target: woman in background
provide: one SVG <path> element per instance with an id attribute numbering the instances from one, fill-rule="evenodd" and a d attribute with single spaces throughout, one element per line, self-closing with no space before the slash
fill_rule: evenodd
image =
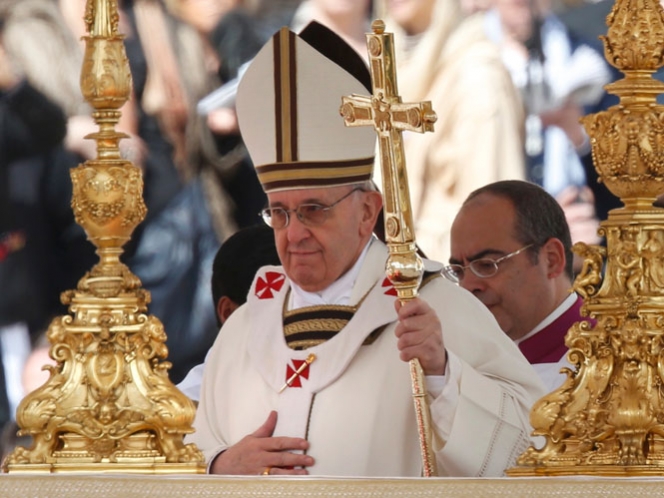
<path id="1" fill-rule="evenodd" d="M 463 17 L 459 0 L 378 0 L 377 15 L 386 19 L 388 30 L 395 32 L 395 44 L 398 68 L 398 86 L 404 102 L 431 101 L 437 116 L 434 133 L 404 133 L 404 143 L 418 244 L 429 258 L 447 262 L 449 255 L 449 228 L 462 202 L 471 191 L 485 184 L 504 179 L 523 179 L 525 175 L 522 140 L 522 107 L 510 77 L 503 65 L 496 47 L 484 36 L 481 19 Z"/>

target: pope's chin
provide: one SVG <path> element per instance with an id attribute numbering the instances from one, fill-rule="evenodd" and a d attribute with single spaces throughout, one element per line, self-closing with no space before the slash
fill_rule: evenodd
<path id="1" fill-rule="evenodd" d="M 315 292 L 322 290 L 319 276 L 320 270 L 317 265 L 311 262 L 311 257 L 306 258 L 300 257 L 295 257 L 291 254 L 287 265 L 284 265 L 286 272 L 291 280 L 304 290 L 310 292 Z M 303 261 L 309 258 L 309 262 Z"/>

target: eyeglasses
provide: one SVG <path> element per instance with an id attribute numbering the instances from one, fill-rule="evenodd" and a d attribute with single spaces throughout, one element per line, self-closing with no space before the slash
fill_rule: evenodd
<path id="1" fill-rule="evenodd" d="M 358 187 L 350 191 L 342 197 L 330 205 L 323 205 L 315 203 L 307 203 L 301 204 L 294 209 L 285 209 L 281 207 L 270 207 L 263 209 L 260 213 L 265 223 L 274 229 L 282 229 L 288 226 L 290 221 L 290 213 L 295 213 L 299 221 L 307 226 L 317 226 L 322 224 L 328 219 L 331 209 L 345 199 L 355 192 L 364 189 Z"/>
<path id="2" fill-rule="evenodd" d="M 480 278 L 489 278 L 493 276 L 498 272 L 499 264 L 519 254 L 534 245 L 532 243 L 495 260 L 490 258 L 482 258 L 471 261 L 467 266 L 456 264 L 452 264 L 444 267 L 442 271 L 444 276 L 453 282 L 458 283 L 463 280 L 466 270 L 470 269 L 474 275 Z"/>

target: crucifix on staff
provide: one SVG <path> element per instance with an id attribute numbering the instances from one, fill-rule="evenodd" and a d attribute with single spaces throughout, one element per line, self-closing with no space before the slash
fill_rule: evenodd
<path id="1" fill-rule="evenodd" d="M 366 35 L 373 94 L 369 96 L 352 95 L 343 97 L 340 112 L 347 126 L 373 126 L 377 132 L 383 185 L 385 232 L 389 253 L 385 273 L 396 289 L 399 298 L 402 302 L 416 297 L 423 276 L 423 264 L 417 252 L 402 136 L 402 131 L 432 132 L 436 116 L 431 106 L 431 102 L 403 103 L 398 93 L 392 33 L 385 33 L 384 21 L 376 20 L 372 25 L 373 32 Z M 423 371 L 417 358 L 410 361 L 411 383 L 419 433 L 424 476 L 436 475 L 435 462 L 431 449 L 431 434 L 429 409 L 427 405 Z"/>

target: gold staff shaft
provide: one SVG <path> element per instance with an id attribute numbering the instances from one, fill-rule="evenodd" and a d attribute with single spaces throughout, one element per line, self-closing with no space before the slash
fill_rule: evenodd
<path id="1" fill-rule="evenodd" d="M 402 132 L 406 130 L 421 132 L 432 131 L 436 117 L 429 102 L 403 104 L 398 94 L 392 33 L 384 33 L 385 24 L 377 19 L 372 26 L 373 33 L 366 34 L 372 80 L 373 93 L 371 97 L 357 96 L 343 97 L 341 111 L 347 126 L 374 126 L 378 137 L 383 187 L 386 240 L 389 252 L 386 268 L 387 276 L 396 289 L 402 303 L 416 297 L 423 273 L 423 263 L 418 255 L 414 237 L 413 220 L 403 146 Z M 431 424 L 423 371 L 418 358 L 410 361 L 411 383 L 418 428 L 423 466 L 423 476 L 436 476 L 435 461 L 431 447 Z"/>

